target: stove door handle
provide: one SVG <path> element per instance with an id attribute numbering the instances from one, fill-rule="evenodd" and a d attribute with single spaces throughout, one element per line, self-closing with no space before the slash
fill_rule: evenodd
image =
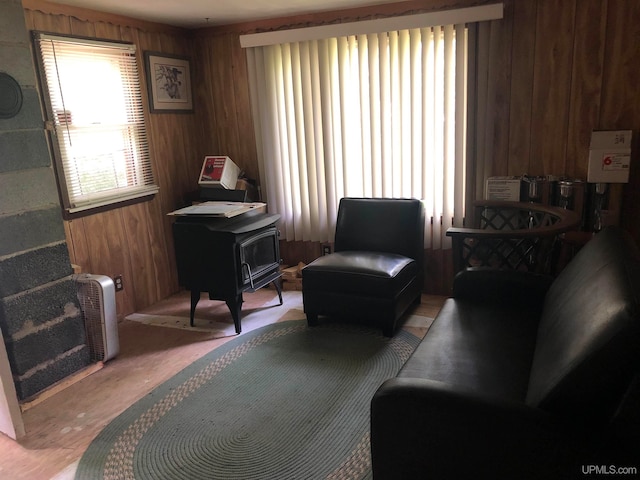
<path id="1" fill-rule="evenodd" d="M 252 289 L 255 289 L 254 286 L 251 269 L 248 263 L 247 262 L 243 262 L 241 265 L 242 267 L 246 267 L 248 273 L 250 284 Z"/>

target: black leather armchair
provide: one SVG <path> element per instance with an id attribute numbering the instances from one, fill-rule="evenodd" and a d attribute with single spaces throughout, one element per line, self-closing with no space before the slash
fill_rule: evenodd
<path id="1" fill-rule="evenodd" d="M 386 336 L 392 336 L 399 320 L 413 303 L 419 303 L 423 287 L 424 227 L 424 209 L 421 201 L 414 199 L 344 198 L 340 201 L 335 236 L 334 253 L 320 257 L 302 269 L 303 298 L 304 308 L 309 325 L 316 325 L 319 315 L 358 317 L 381 326 Z"/>

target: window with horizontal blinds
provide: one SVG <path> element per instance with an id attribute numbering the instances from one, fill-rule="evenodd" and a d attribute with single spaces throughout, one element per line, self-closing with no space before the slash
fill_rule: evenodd
<path id="1" fill-rule="evenodd" d="M 93 40 L 34 32 L 34 38 L 48 114 L 48 123 L 56 159 L 65 209 L 70 213 L 108 205 L 153 194 L 158 191 L 152 170 L 145 124 L 139 73 L 133 44 Z"/>

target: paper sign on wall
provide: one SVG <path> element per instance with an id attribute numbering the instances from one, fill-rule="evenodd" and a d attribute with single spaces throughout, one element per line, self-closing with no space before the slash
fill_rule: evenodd
<path id="1" fill-rule="evenodd" d="M 588 173 L 587 181 L 591 183 L 627 183 L 629 179 L 629 173 L 631 154 L 631 148 L 632 130 L 622 130 L 620 131 L 596 131 L 592 132 L 589 156 Z"/>

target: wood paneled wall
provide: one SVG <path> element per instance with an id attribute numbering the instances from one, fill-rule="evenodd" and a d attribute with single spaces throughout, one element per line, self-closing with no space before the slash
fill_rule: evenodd
<path id="1" fill-rule="evenodd" d="M 493 89 L 488 100 L 491 109 L 485 130 L 490 133 L 483 152 L 478 153 L 489 161 L 491 175 L 551 174 L 565 175 L 586 180 L 590 138 L 592 130 L 632 129 L 636 134 L 630 184 L 613 186 L 612 207 L 619 209 L 623 195 L 621 222 L 640 242 L 640 230 L 637 225 L 640 199 L 640 169 L 637 142 L 640 131 L 640 103 L 634 79 L 640 74 L 640 63 L 636 60 L 640 53 L 640 3 L 616 0 L 522 1 L 505 1 L 505 16 L 496 32 L 499 43 L 491 57 Z"/>
<path id="2" fill-rule="evenodd" d="M 170 223 L 165 214 L 181 205 L 186 194 L 195 189 L 202 157 L 207 154 L 228 154 L 251 178 L 259 178 L 244 50 L 240 49 L 239 34 L 292 26 L 296 27 L 482 4 L 492 1 L 456 0 L 415 0 L 372 7 L 199 30 L 195 32 L 145 24 L 141 22 L 64 7 L 35 8 L 41 0 L 23 0 L 28 28 L 133 41 L 140 49 L 187 55 L 192 61 L 195 114 L 150 114 L 148 118 L 153 161 L 161 191 L 152 201 L 66 222 L 71 257 L 87 272 L 112 275 L 124 274 L 125 290 L 118 298 L 119 316 L 139 310 L 177 290 Z M 585 178 L 591 130 L 632 129 L 636 134 L 630 184 L 616 188 L 623 193 L 622 224 L 640 241 L 640 160 L 637 156 L 640 131 L 640 97 L 637 86 L 640 70 L 640 3 L 623 0 L 504 0 L 505 18 L 497 23 L 491 38 L 497 40 L 490 56 L 490 80 L 492 87 L 486 95 L 489 114 L 479 128 L 485 140 L 478 156 L 487 162 L 490 175 L 553 174 Z M 450 285 L 450 260 L 438 252 L 427 256 L 431 293 L 447 293 Z M 281 249 L 286 263 L 309 262 L 320 246 L 289 242 Z"/>
<path id="3" fill-rule="evenodd" d="M 72 263 L 79 265 L 83 272 L 110 276 L 123 275 L 124 291 L 116 293 L 117 309 L 119 318 L 159 301 L 178 290 L 171 229 L 171 219 L 166 214 L 184 205 L 186 195 L 197 188 L 197 178 L 201 164 L 201 156 L 197 155 L 200 136 L 194 114 L 147 114 L 147 129 L 155 178 L 161 190 L 152 200 L 65 221 L 65 230 Z M 27 29 L 131 42 L 136 44 L 140 73 L 144 72 L 143 52 L 147 50 L 189 56 L 191 52 L 191 41 L 187 31 L 164 26 L 133 21 L 110 15 L 39 2 L 24 2 Z M 146 83 L 143 77 L 143 100 L 147 106 Z M 64 13 L 54 13 L 61 8 Z"/>
<path id="4" fill-rule="evenodd" d="M 636 134 L 630 184 L 613 186 L 611 208 L 619 208 L 623 197 L 621 222 L 640 243 L 640 102 L 637 80 L 640 75 L 640 2 L 616 0 L 504 0 L 504 19 L 494 23 L 489 61 L 490 88 L 486 94 L 487 119 L 477 127 L 485 145 L 477 154 L 480 160 L 487 163 L 486 175 L 562 175 L 586 180 L 590 137 L 593 130 L 632 129 Z M 376 7 L 356 9 L 202 30 L 196 33 L 196 55 L 205 55 L 197 62 L 209 68 L 226 68 L 233 81 L 221 78 L 224 74 L 210 70 L 201 80 L 207 83 L 209 92 L 218 92 L 217 109 L 238 128 L 233 133 L 253 141 L 253 132 L 249 130 L 250 111 L 229 112 L 227 108 L 250 108 L 245 75 L 245 65 L 238 38 L 240 34 L 284 28 L 300 27 L 373 18 L 389 15 L 471 6 L 494 2 L 465 0 L 460 1 L 425 0 L 402 2 Z M 451 259 L 440 252 L 427 252 L 427 269 L 431 272 L 429 293 L 448 293 L 451 282 Z M 288 263 L 308 262 L 321 247 L 305 242 L 287 242 L 281 250 Z M 247 154 L 246 162 L 254 160 L 253 151 Z M 482 198 L 483 190 L 477 189 L 476 198 Z M 222 135 L 226 127 L 216 127 Z M 216 52 L 214 59 L 206 48 Z"/>

